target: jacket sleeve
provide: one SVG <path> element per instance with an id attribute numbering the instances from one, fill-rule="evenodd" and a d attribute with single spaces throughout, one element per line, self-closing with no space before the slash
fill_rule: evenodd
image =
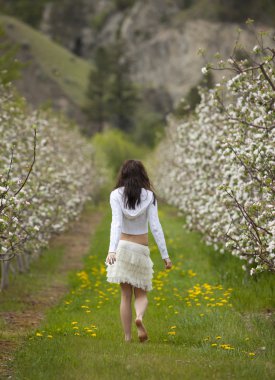
<path id="1" fill-rule="evenodd" d="M 169 257 L 167 250 L 165 239 L 162 227 L 159 220 L 158 213 L 158 208 L 157 199 L 154 206 L 153 202 L 151 203 L 148 209 L 148 218 L 150 229 L 158 246 L 162 259 L 170 258 Z"/>
<path id="2" fill-rule="evenodd" d="M 116 250 L 120 237 L 122 229 L 122 217 L 123 217 L 121 208 L 118 200 L 113 192 L 111 192 L 110 197 L 110 203 L 112 211 L 112 217 L 110 233 L 110 237 L 109 252 L 116 252 Z"/>

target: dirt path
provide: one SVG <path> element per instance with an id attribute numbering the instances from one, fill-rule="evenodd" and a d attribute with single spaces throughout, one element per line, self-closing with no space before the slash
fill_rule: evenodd
<path id="1" fill-rule="evenodd" d="M 82 258 L 88 251 L 91 237 L 95 231 L 97 225 L 103 216 L 101 211 L 96 211 L 92 212 L 85 212 L 81 215 L 79 220 L 71 224 L 68 230 L 60 235 L 52 239 L 50 243 L 50 247 L 65 246 L 65 251 L 61 262 L 57 268 L 59 274 L 58 279 L 49 284 L 38 293 L 34 295 L 26 293 L 22 301 L 26 307 L 22 311 L 10 312 L 0 312 L 0 316 L 5 322 L 5 331 L 9 337 L 24 337 L 30 330 L 38 327 L 43 319 L 47 309 L 53 306 L 69 291 L 69 287 L 64 280 L 69 272 L 73 270 L 78 270 L 83 267 Z M 12 340 L 0 340 L 0 378 L 12 378 L 12 374 L 8 368 L 8 362 L 13 359 L 13 355 L 19 344 L 19 338 Z"/>

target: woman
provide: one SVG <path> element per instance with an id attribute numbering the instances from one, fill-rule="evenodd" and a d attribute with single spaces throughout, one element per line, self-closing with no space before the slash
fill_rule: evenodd
<path id="1" fill-rule="evenodd" d="M 110 195 L 110 203 L 112 210 L 112 218 L 109 251 L 106 259 L 107 271 L 107 281 L 113 283 L 120 283 L 121 291 L 121 295 L 120 314 L 125 336 L 125 341 L 130 342 L 131 338 L 132 311 L 131 304 L 133 290 L 135 296 L 136 324 L 140 342 L 148 341 L 148 335 L 143 323 L 142 319 L 148 304 L 147 291 L 152 291 L 153 263 L 150 257 L 150 251 L 148 245 L 148 221 L 152 233 L 160 251 L 166 269 L 171 269 L 172 263 L 168 254 L 164 234 L 158 216 L 158 209 L 156 197 L 146 171 L 141 161 L 137 160 L 126 160 L 121 167 L 118 176 L 117 183 Z"/>

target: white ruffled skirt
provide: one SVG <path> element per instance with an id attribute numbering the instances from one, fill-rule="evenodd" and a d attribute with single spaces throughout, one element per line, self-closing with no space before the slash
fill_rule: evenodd
<path id="1" fill-rule="evenodd" d="M 137 243 L 125 240 L 119 240 L 119 242 L 116 251 L 116 261 L 112 264 L 107 264 L 107 281 L 111 283 L 118 283 L 125 282 L 142 289 L 149 291 L 153 289 L 152 284 L 153 272 L 154 274 L 153 266 L 153 262 L 150 257 L 150 251 L 149 247 L 142 244 Z"/>

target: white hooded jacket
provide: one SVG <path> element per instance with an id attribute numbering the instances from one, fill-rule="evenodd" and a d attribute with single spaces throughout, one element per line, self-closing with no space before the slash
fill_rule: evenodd
<path id="1" fill-rule="evenodd" d="M 110 195 L 110 203 L 112 211 L 112 217 L 110 239 L 109 252 L 115 252 L 120 238 L 121 232 L 134 235 L 143 234 L 148 232 L 148 221 L 150 226 L 150 229 L 158 246 L 162 259 L 169 258 L 164 235 L 158 216 L 158 208 L 157 201 L 153 205 L 153 192 L 142 187 L 141 196 L 141 201 L 139 205 L 137 205 L 135 209 L 129 209 L 124 206 L 123 198 L 124 186 L 112 191 Z"/>

